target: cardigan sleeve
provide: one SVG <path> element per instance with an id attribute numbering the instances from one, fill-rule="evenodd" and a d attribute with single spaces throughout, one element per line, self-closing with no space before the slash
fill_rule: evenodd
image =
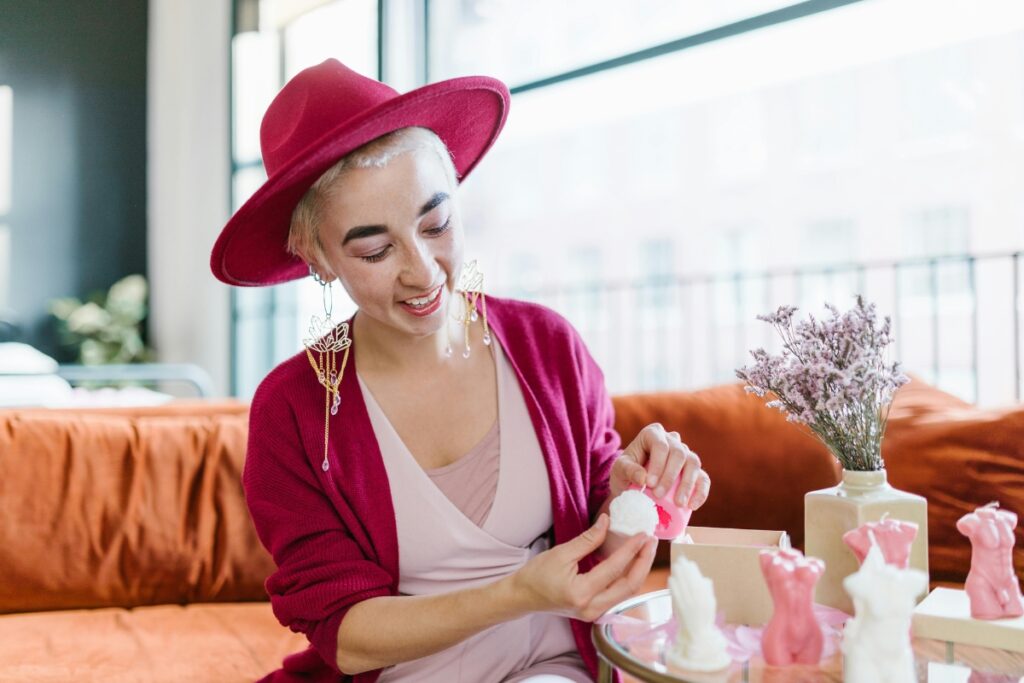
<path id="1" fill-rule="evenodd" d="M 589 430 L 587 451 L 589 476 L 589 485 L 587 498 L 588 516 L 592 521 L 610 493 L 610 477 L 612 465 L 621 452 L 621 438 L 614 426 L 614 408 L 606 387 L 603 373 L 578 333 L 573 329 L 575 352 Z"/>
<path id="2" fill-rule="evenodd" d="M 296 419 L 290 407 L 276 391 L 257 392 L 251 406 L 248 447 L 242 476 L 247 505 L 260 541 L 271 554 L 277 568 L 264 582 L 273 612 L 280 623 L 295 632 L 302 632 L 325 662 L 340 674 L 337 659 L 339 625 L 350 607 L 363 599 L 390 594 L 391 577 L 383 568 L 365 557 L 322 488 L 302 445 Z"/>

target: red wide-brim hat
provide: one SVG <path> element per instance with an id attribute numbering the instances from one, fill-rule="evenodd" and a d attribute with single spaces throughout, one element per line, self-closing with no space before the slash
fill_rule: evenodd
<path id="1" fill-rule="evenodd" d="M 496 140 L 505 123 L 510 101 L 509 89 L 499 80 L 483 76 L 461 77 L 429 84 L 401 95 L 380 81 L 360 75 L 333 58 L 296 74 L 273 99 L 261 124 L 261 151 L 268 179 L 231 217 L 216 240 L 211 255 L 211 270 L 220 281 L 237 286 L 273 285 L 309 275 L 308 265 L 286 251 L 292 212 L 304 194 L 322 174 L 347 153 L 387 133 L 409 126 L 422 126 L 436 133 L 451 152 L 460 184 L 465 179 Z"/>

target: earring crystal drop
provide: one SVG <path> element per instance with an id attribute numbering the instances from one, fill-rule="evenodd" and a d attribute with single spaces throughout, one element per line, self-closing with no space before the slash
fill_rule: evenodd
<path id="1" fill-rule="evenodd" d="M 310 265 L 310 273 L 323 288 L 325 317 L 322 319 L 315 315 L 311 319 L 308 337 L 303 340 L 307 356 L 318 382 L 325 390 L 324 445 L 324 458 L 320 467 L 326 473 L 329 469 L 328 453 L 329 439 L 329 418 L 338 414 L 340 404 L 340 386 L 348 358 L 351 342 L 348 336 L 348 324 L 344 322 L 335 325 L 331 317 L 333 301 L 330 290 L 330 283 L 321 280 Z M 343 353 L 339 368 L 338 366 L 338 353 Z"/>
<path id="2" fill-rule="evenodd" d="M 487 320 L 486 303 L 486 298 L 483 292 L 483 277 L 477 268 L 477 263 L 475 260 L 466 264 L 460 277 L 460 283 L 458 288 L 465 304 L 464 313 L 461 319 L 464 327 L 464 333 L 465 349 L 463 353 L 463 358 L 470 358 L 470 340 L 469 327 L 471 323 L 476 322 L 482 319 L 484 328 L 482 339 L 485 346 L 489 346 L 492 342 L 492 337 Z"/>

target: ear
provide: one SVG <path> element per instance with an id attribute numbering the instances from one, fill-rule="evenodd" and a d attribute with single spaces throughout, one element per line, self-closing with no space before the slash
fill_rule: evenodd
<path id="1" fill-rule="evenodd" d="M 321 265 L 314 261 L 307 261 L 307 263 L 321 280 L 325 283 L 329 283 L 338 279 L 336 275 L 329 269 Z"/>
<path id="2" fill-rule="evenodd" d="M 321 259 L 316 255 L 307 253 L 305 249 L 297 249 L 297 255 L 319 278 L 325 282 L 329 282 L 338 279 L 331 269 L 323 263 Z"/>

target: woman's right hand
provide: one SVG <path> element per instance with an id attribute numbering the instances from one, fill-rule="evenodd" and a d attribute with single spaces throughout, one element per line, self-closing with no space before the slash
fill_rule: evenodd
<path id="1" fill-rule="evenodd" d="M 628 539 L 610 555 L 586 573 L 579 573 L 578 562 L 602 546 L 608 533 L 609 519 L 607 514 L 602 513 L 594 525 L 577 537 L 540 553 L 532 558 L 512 576 L 513 582 L 526 604 L 529 611 L 555 613 L 591 623 L 616 604 L 636 593 L 650 570 L 655 554 L 658 539 L 640 533 Z"/>

